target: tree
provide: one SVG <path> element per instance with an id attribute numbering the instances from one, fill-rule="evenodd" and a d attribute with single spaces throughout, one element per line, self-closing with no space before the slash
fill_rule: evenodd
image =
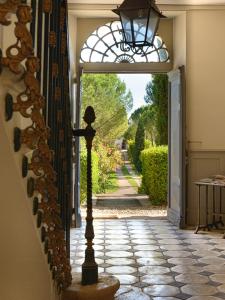
<path id="1" fill-rule="evenodd" d="M 134 162 L 135 166 L 138 172 L 141 172 L 141 164 L 140 155 L 142 150 L 144 150 L 145 146 L 145 132 L 142 120 L 140 119 L 138 123 L 135 139 L 135 146 L 134 155 L 135 153 Z"/>
<path id="2" fill-rule="evenodd" d="M 130 120 L 134 121 L 132 122 L 138 123 L 140 118 L 141 118 L 142 115 L 145 111 L 147 107 L 146 106 L 142 106 L 140 107 L 134 111 L 131 115 Z"/>
<path id="3" fill-rule="evenodd" d="M 138 123 L 141 119 L 145 130 L 145 135 L 146 139 L 148 139 L 152 145 L 152 146 L 155 145 L 156 133 L 156 129 L 155 125 L 156 119 L 155 114 L 156 116 L 155 108 L 151 105 L 146 105 L 148 106 L 143 106 L 134 111 L 130 117 L 129 122 L 129 126 L 127 130 L 124 135 L 125 140 L 134 140 L 136 134 Z"/>
<path id="4" fill-rule="evenodd" d="M 85 74 L 82 78 L 82 85 L 83 89 L 82 94 L 82 107 L 81 111 L 82 117 L 87 106 L 91 105 L 94 108 L 96 116 L 96 120 L 93 125 L 96 130 L 96 136 L 93 142 L 93 149 L 98 159 L 97 162 L 97 169 L 96 169 L 93 160 L 93 180 L 96 179 L 94 171 L 97 170 L 98 175 L 97 184 L 94 190 L 98 192 L 104 192 L 110 177 L 110 172 L 113 172 L 118 165 L 122 163 L 120 152 L 114 146 L 113 148 L 115 140 L 122 137 L 128 126 L 127 112 L 133 107 L 133 100 L 131 92 L 126 90 L 126 85 L 121 81 L 117 75 L 105 74 Z M 83 138 L 80 146 L 83 150 L 81 157 L 81 175 L 81 179 L 86 179 L 85 161 L 86 157 L 85 143 Z M 86 199 L 86 188 L 84 180 L 81 180 L 81 196 Z M 85 126 L 84 121 L 82 121 L 82 127 Z"/>
<path id="5" fill-rule="evenodd" d="M 156 144 L 159 145 L 167 145 L 168 143 L 168 76 L 165 74 L 158 74 L 151 76 L 153 77 L 152 82 L 148 82 L 150 83 L 146 86 L 146 92 L 145 99 L 146 103 L 150 104 L 155 110 L 155 123 L 157 135 L 156 136 Z"/>
<path id="6" fill-rule="evenodd" d="M 130 91 L 127 92 L 125 83 L 121 81 L 117 75 L 113 74 L 85 74 L 82 79 L 83 92 L 82 95 L 82 115 L 83 115 L 85 108 L 89 105 L 93 106 L 96 114 L 96 120 L 94 124 L 97 134 L 101 141 L 107 144 L 112 145 L 116 139 L 122 137 L 128 126 L 127 113 L 133 106 L 133 100 L 132 95 Z"/>
<path id="7" fill-rule="evenodd" d="M 133 122 L 132 121 L 129 125 L 129 126 L 124 135 L 124 139 L 127 141 L 136 139 L 135 138 L 135 137 L 137 129 L 137 124 Z"/>
<path id="8" fill-rule="evenodd" d="M 157 134 L 156 125 L 156 111 L 154 106 L 152 105 L 147 105 L 149 106 L 145 106 L 145 110 L 143 112 L 141 116 L 141 120 L 142 120 L 145 130 L 146 139 L 150 141 L 152 146 L 156 145 L 155 144 Z"/>

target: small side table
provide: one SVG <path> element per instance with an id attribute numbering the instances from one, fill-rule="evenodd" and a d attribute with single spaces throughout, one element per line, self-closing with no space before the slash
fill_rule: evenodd
<path id="1" fill-rule="evenodd" d="M 212 179 L 210 182 L 205 182 L 202 180 L 193 183 L 198 187 L 198 217 L 195 232 L 196 235 L 200 229 L 206 230 L 206 228 L 209 232 L 214 226 L 217 230 L 218 229 L 218 225 L 220 225 L 224 226 L 223 220 L 223 216 L 225 216 L 225 212 L 222 212 L 222 191 L 225 187 L 225 182 L 221 182 L 217 180 L 213 181 Z M 205 207 L 205 222 L 203 225 L 201 222 L 201 198 L 203 190 L 204 188 L 205 192 L 203 195 L 204 195 Z M 209 206 L 209 191 L 210 187 L 212 190 L 212 211 L 210 215 Z M 216 188 L 220 189 L 219 190 L 219 206 L 217 211 L 216 202 Z M 209 219 L 211 217 L 212 222 L 210 224 Z M 223 238 L 225 238 L 225 234 L 224 233 Z"/>

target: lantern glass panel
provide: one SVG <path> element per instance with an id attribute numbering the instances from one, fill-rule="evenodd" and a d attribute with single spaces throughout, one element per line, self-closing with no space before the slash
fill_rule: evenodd
<path id="1" fill-rule="evenodd" d="M 147 24 L 147 18 L 138 18 L 133 21 L 134 35 L 134 42 L 138 44 L 139 43 L 143 43 L 145 40 Z"/>
<path id="2" fill-rule="evenodd" d="M 120 15 L 121 16 L 121 20 L 122 24 L 125 37 L 125 39 L 127 43 L 131 43 L 133 42 L 132 31 L 132 27 L 130 18 L 129 18 L 126 13 L 125 15 L 122 11 Z"/>
<path id="3" fill-rule="evenodd" d="M 147 41 L 149 44 L 153 44 L 154 39 L 156 32 L 159 20 L 159 14 L 153 9 L 151 9 L 150 15 L 149 22 L 147 30 Z"/>

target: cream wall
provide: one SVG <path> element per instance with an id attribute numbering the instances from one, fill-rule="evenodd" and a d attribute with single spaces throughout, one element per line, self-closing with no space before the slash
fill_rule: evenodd
<path id="1" fill-rule="evenodd" d="M 186 119 L 188 162 L 188 171 L 187 200 L 186 206 L 187 218 L 187 223 L 191 225 L 196 224 L 197 200 L 198 195 L 194 183 L 196 181 L 214 174 L 225 174 L 225 136 L 224 132 L 225 126 L 225 57 L 224 53 L 225 43 L 225 37 L 224 33 L 225 23 L 225 10 L 195 10 L 181 14 L 174 19 L 174 70 L 181 65 L 186 65 Z M 202 208 L 202 212 L 206 211 Z"/>
<path id="2" fill-rule="evenodd" d="M 18 117 L 18 113 L 15 113 L 15 118 L 8 122 L 4 122 L 4 103 L 5 93 L 10 92 L 13 96 L 17 95 L 21 86 L 20 82 L 16 76 L 10 72 L 4 70 L 0 77 L 0 173 L 0 189 L 1 193 L 0 228 L 1 245 L 0 250 L 0 299 L 14 300 L 16 299 L 31 300 L 58 300 L 49 269 L 46 256 L 44 253 L 40 238 L 40 233 L 36 226 L 36 218 L 32 213 L 32 198 L 27 198 L 26 185 L 26 179 L 22 179 L 21 171 L 22 159 L 22 155 L 28 151 L 23 147 L 20 152 L 14 154 L 13 147 L 13 130 L 15 126 L 21 126 L 21 118 Z"/>
<path id="3" fill-rule="evenodd" d="M 12 24 L 8 26 L 4 26 L 0 25 L 0 48 L 3 50 L 5 50 L 10 46 L 16 43 L 16 38 L 14 32 L 15 25 L 13 24 L 17 21 L 18 21 L 15 15 L 14 14 L 10 16 L 11 23 Z"/>
<path id="4" fill-rule="evenodd" d="M 224 33 L 225 23 L 225 10 L 220 11 L 191 11 L 187 13 L 187 109 L 188 137 L 190 150 L 225 150 L 225 136 L 224 132 L 225 126 L 225 57 L 224 53 L 225 45 L 225 37 Z"/>
<path id="5" fill-rule="evenodd" d="M 186 66 L 186 12 L 183 12 L 174 18 L 173 35 L 174 44 L 173 48 L 174 60 L 174 69 L 176 69 L 181 66 L 183 65 Z"/>
<path id="6" fill-rule="evenodd" d="M 33 216 L 32 209 L 32 198 L 27 197 L 26 185 L 27 183 L 26 179 L 22 179 L 21 169 L 23 153 L 28 155 L 29 149 L 23 148 L 16 154 L 13 149 L 13 131 L 15 127 L 23 128 L 27 126 L 27 119 L 21 118 L 19 113 L 14 113 L 13 119 L 8 122 L 5 121 L 4 111 L 5 109 L 4 101 L 6 93 L 10 93 L 14 98 L 25 89 L 22 78 L 22 74 L 17 76 L 4 67 L 3 71 L 0 75 L 0 172 L 0 199 L 1 203 L 0 216 L 0 235 L 1 239 L 0 256 L 0 299 L 14 300 L 16 299 L 31 300 L 55 300 L 59 298 L 54 287 L 52 277 L 40 237 L 40 231 L 36 225 L 36 217 Z M 0 48 L 4 49 L 3 56 L 7 47 L 15 42 L 13 31 L 13 25 L 0 30 Z"/>

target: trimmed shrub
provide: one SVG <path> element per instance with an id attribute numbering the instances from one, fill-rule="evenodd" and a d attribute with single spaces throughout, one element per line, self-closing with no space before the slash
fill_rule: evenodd
<path id="1" fill-rule="evenodd" d="M 134 164 L 135 158 L 135 141 L 133 140 L 129 140 L 128 143 L 128 156 L 131 162 Z M 144 149 L 147 149 L 151 147 L 151 141 L 149 140 L 145 140 L 144 143 Z"/>
<path id="2" fill-rule="evenodd" d="M 83 205 L 86 201 L 87 195 L 87 174 L 86 170 L 87 166 L 87 156 L 86 151 L 81 151 L 80 162 L 81 167 L 80 180 L 80 200 Z M 98 165 L 99 161 L 98 156 L 96 152 L 92 151 L 92 188 L 93 194 L 96 194 L 98 192 L 99 188 L 98 182 L 99 178 L 99 169 Z"/>
<path id="3" fill-rule="evenodd" d="M 145 140 L 144 145 L 144 149 L 147 149 L 151 147 L 152 145 L 151 141 L 146 139 Z"/>
<path id="4" fill-rule="evenodd" d="M 168 146 L 157 146 L 159 147 L 154 147 L 141 151 L 142 173 L 143 177 L 142 178 L 142 189 L 148 194 L 151 201 L 153 205 L 157 205 L 166 204 L 167 200 L 167 195 L 168 181 L 167 177 L 168 175 Z"/>

